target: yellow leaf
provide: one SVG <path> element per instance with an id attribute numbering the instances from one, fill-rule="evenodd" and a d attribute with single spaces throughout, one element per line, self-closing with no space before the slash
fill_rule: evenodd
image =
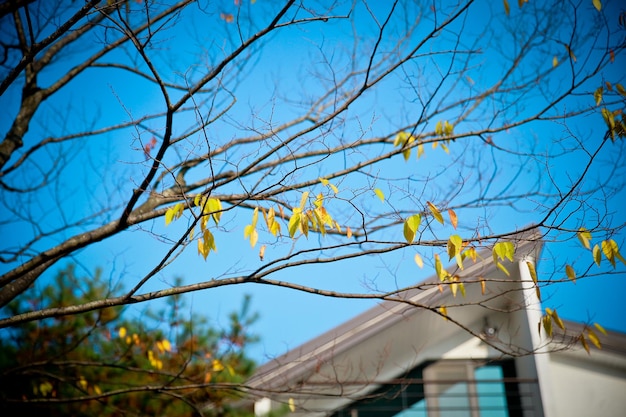
<path id="1" fill-rule="evenodd" d="M 266 248 L 266 245 L 262 245 L 260 248 L 259 253 L 259 257 L 262 262 L 264 260 L 264 256 Z"/>
<path id="2" fill-rule="evenodd" d="M 504 7 L 505 13 L 508 17 L 510 13 L 510 8 L 509 4 L 507 0 L 503 0 Z"/>
<path id="3" fill-rule="evenodd" d="M 602 349 L 602 347 L 599 339 L 595 332 L 592 329 L 588 328 L 587 331 L 588 338 L 598 349 Z"/>
<path id="4" fill-rule="evenodd" d="M 412 243 L 415 238 L 418 229 L 421 221 L 421 217 L 418 213 L 407 218 L 404 223 L 404 236 L 407 242 L 408 243 Z"/>
<path id="5" fill-rule="evenodd" d="M 621 84 L 617 83 L 616 86 L 617 91 L 621 94 L 621 95 L 626 97 L 626 90 Z"/>
<path id="6" fill-rule="evenodd" d="M 592 0 L 592 2 L 594 6 L 597 10 L 597 11 L 601 11 L 602 7 L 602 4 L 600 0 Z"/>
<path id="7" fill-rule="evenodd" d="M 535 290 L 536 294 L 538 300 L 541 301 L 541 291 L 539 286 L 535 286 Z"/>
<path id="8" fill-rule="evenodd" d="M 288 403 L 288 405 L 289 409 L 292 413 L 296 411 L 296 409 L 295 402 L 293 398 L 289 398 Z"/>
<path id="9" fill-rule="evenodd" d="M 448 213 L 450 220 L 451 223 L 454 229 L 456 229 L 458 224 L 458 219 L 456 214 L 454 210 L 450 209 L 448 209 Z"/>
<path id="10" fill-rule="evenodd" d="M 416 254 L 414 257 L 414 260 L 417 265 L 421 268 L 423 268 L 424 265 L 423 260 L 420 254 Z"/>
<path id="11" fill-rule="evenodd" d="M 419 144 L 417 148 L 417 154 L 418 160 L 424 153 L 424 148 L 422 144 Z"/>
<path id="12" fill-rule="evenodd" d="M 221 201 L 216 198 L 209 198 L 206 203 L 204 207 L 204 214 L 211 214 L 212 218 L 217 225 L 220 221 L 222 209 Z"/>
<path id="13" fill-rule="evenodd" d="M 307 191 L 308 192 L 304 192 L 301 198 L 300 205 L 299 207 L 301 211 L 303 211 L 307 201 L 308 200 L 309 192 Z"/>
<path id="14" fill-rule="evenodd" d="M 493 249 L 493 253 L 494 261 L 497 261 L 497 258 L 500 258 L 502 260 L 507 259 L 512 262 L 514 261 L 514 257 L 515 247 L 512 242 L 499 242 L 494 245 Z"/>
<path id="15" fill-rule="evenodd" d="M 378 188 L 376 188 L 375 187 L 374 192 L 379 199 L 383 202 L 385 201 L 385 197 L 383 192 Z"/>
<path id="16" fill-rule="evenodd" d="M 441 281 L 444 281 L 449 275 L 448 273 L 443 267 L 438 254 L 434 254 L 435 264 L 435 268 L 437 275 Z"/>
<path id="17" fill-rule="evenodd" d="M 120 339 L 124 339 L 125 338 L 127 333 L 127 329 L 124 327 L 120 327 L 118 334 Z"/>
<path id="18" fill-rule="evenodd" d="M 454 128 L 454 126 L 447 121 L 445 121 L 444 124 L 443 132 L 445 136 L 449 136 L 452 135 Z"/>
<path id="19" fill-rule="evenodd" d="M 213 359 L 212 364 L 212 368 L 213 372 L 219 372 L 223 370 L 224 370 L 224 365 L 217 359 Z"/>
<path id="20" fill-rule="evenodd" d="M 456 297 L 458 286 L 459 284 L 455 282 L 454 282 L 450 284 L 450 288 L 454 298 L 455 297 Z"/>
<path id="21" fill-rule="evenodd" d="M 443 224 L 444 222 L 443 217 L 440 212 L 438 208 L 432 203 L 429 201 L 427 201 L 427 205 L 434 217 L 439 223 Z"/>
<path id="22" fill-rule="evenodd" d="M 441 121 L 438 121 L 435 128 L 435 134 L 440 136 L 443 135 L 443 125 Z"/>
<path id="23" fill-rule="evenodd" d="M 572 60 L 572 61 L 576 62 L 577 60 L 576 56 L 575 55 L 569 46 L 566 43 L 565 47 L 568 52 L 569 55 Z"/>
<path id="24" fill-rule="evenodd" d="M 556 322 L 557 326 L 563 330 L 565 330 L 565 326 L 563 322 L 558 315 L 556 310 L 551 310 L 549 314 L 554 322 L 555 324 Z M 546 311 L 550 310 L 546 308 Z"/>
<path id="25" fill-rule="evenodd" d="M 603 87 L 601 86 L 596 89 L 594 93 L 594 99 L 597 107 L 598 106 L 599 106 L 602 101 L 603 93 Z"/>
<path id="26" fill-rule="evenodd" d="M 615 259 L 615 255 L 617 251 L 617 247 L 616 243 L 612 240 L 606 240 L 601 242 L 601 244 L 602 250 L 605 256 L 610 262 L 615 269 L 616 264 Z"/>
<path id="27" fill-rule="evenodd" d="M 500 262 L 496 262 L 496 266 L 508 276 L 510 276 L 510 274 L 507 268 L 501 263 Z"/>
<path id="28" fill-rule="evenodd" d="M 94 385 L 94 393 L 95 391 L 96 395 L 100 395 L 102 394 L 102 390 L 101 389 L 98 385 Z"/>
<path id="29" fill-rule="evenodd" d="M 162 340 L 162 346 L 164 351 L 171 352 L 171 344 L 167 339 L 163 339 L 165 340 Z"/>
<path id="30" fill-rule="evenodd" d="M 558 64 L 558 58 L 555 56 L 554 55 L 552 62 L 553 67 L 556 67 Z"/>
<path id="31" fill-rule="evenodd" d="M 320 177 L 319 180 L 322 184 L 322 185 L 327 186 L 328 186 L 329 182 L 328 180 Z"/>
<path id="32" fill-rule="evenodd" d="M 588 345 L 584 337 L 585 336 L 581 334 L 579 337 L 580 342 L 583 347 L 587 352 L 589 354 L 590 354 L 590 350 Z"/>
<path id="33" fill-rule="evenodd" d="M 329 184 L 330 187 L 334 193 L 335 194 L 337 194 L 339 192 L 338 188 L 334 185 L 333 184 Z"/>
<path id="34" fill-rule="evenodd" d="M 439 309 L 440 314 L 447 320 L 447 308 L 444 306 L 440 306 Z"/>
<path id="35" fill-rule="evenodd" d="M 254 248 L 258 240 L 258 233 L 256 229 L 254 229 L 250 235 L 250 244 L 252 248 Z"/>
<path id="36" fill-rule="evenodd" d="M 288 226 L 289 235 L 292 239 L 300 226 L 301 218 L 301 214 L 300 210 L 296 209 L 294 209 L 294 211 L 289 221 Z"/>
<path id="37" fill-rule="evenodd" d="M 462 259 L 460 255 L 462 248 L 463 243 L 461 237 L 457 235 L 451 235 L 447 243 L 447 247 L 449 258 L 455 257 L 457 264 L 462 271 L 463 267 Z"/>
<path id="38" fill-rule="evenodd" d="M 78 385 L 84 390 L 86 390 L 88 386 L 88 384 L 86 380 L 85 380 L 83 376 L 81 376 L 78 382 Z"/>
<path id="39" fill-rule="evenodd" d="M 590 245 L 590 241 L 592 237 L 590 232 L 588 230 L 583 227 L 581 227 L 577 233 L 577 236 L 583 246 L 587 249 L 591 249 Z"/>
<path id="40" fill-rule="evenodd" d="M 350 227 L 348 226 L 346 226 L 346 236 L 348 239 L 352 237 L 352 231 Z"/>
<path id="41" fill-rule="evenodd" d="M 574 282 L 576 281 L 576 275 L 575 271 L 572 266 L 568 265 L 566 265 L 566 274 L 568 278 L 569 279 Z"/>
<path id="42" fill-rule="evenodd" d="M 184 207 L 183 207 L 182 203 L 178 203 L 175 205 L 170 207 L 166 210 L 165 217 L 165 222 L 166 226 L 170 224 L 174 219 L 177 219 L 182 215 Z"/>
<path id="43" fill-rule="evenodd" d="M 529 270 L 529 272 L 534 283 L 536 285 L 538 281 L 536 270 L 534 264 L 531 262 L 527 261 L 526 263 Z"/>
<path id="44" fill-rule="evenodd" d="M 602 333 L 602 334 L 607 335 L 607 331 L 601 325 L 597 323 L 594 323 L 594 327 Z"/>
<path id="45" fill-rule="evenodd" d="M 480 281 L 481 285 L 481 294 L 484 295 L 485 295 L 486 289 L 486 281 L 485 279 L 481 279 Z"/>
<path id="46" fill-rule="evenodd" d="M 593 248 L 592 253 L 594 261 L 599 267 L 601 263 L 601 252 L 599 247 L 596 243 Z"/>
<path id="47" fill-rule="evenodd" d="M 542 317 L 542 321 L 543 327 L 549 337 L 552 337 L 552 321 L 550 316 L 548 315 L 546 315 Z"/>

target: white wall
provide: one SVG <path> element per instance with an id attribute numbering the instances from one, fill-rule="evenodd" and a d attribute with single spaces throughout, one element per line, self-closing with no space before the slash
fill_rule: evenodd
<path id="1" fill-rule="evenodd" d="M 550 353 L 550 370 L 553 400 L 553 405 L 559 416 L 582 417 L 592 416 L 613 417 L 622 417 L 626 415 L 626 364 L 623 358 L 614 357 L 595 350 L 588 357 L 586 353 L 574 352 Z"/>

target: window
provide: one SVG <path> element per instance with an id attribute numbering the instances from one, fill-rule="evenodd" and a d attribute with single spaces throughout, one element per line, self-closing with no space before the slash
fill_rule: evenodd
<path id="1" fill-rule="evenodd" d="M 528 384 L 537 383 L 533 381 L 520 382 L 515 376 L 515 368 L 513 360 L 494 362 L 479 362 L 468 360 L 442 360 L 425 364 L 414 369 L 402 377 L 381 386 L 375 393 L 369 395 L 368 399 L 356 402 L 342 410 L 335 413 L 332 417 L 368 417 L 372 416 L 385 417 L 518 417 L 522 415 L 521 404 L 521 396 L 529 394 Z M 527 410 L 528 415 L 532 415 L 532 410 Z"/>

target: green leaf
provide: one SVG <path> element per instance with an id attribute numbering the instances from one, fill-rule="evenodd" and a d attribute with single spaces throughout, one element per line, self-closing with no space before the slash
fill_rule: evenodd
<path id="1" fill-rule="evenodd" d="M 569 280 L 573 281 L 574 283 L 576 280 L 576 275 L 575 271 L 573 267 L 569 265 L 566 265 L 566 274 Z"/>
<path id="2" fill-rule="evenodd" d="M 421 217 L 418 213 L 407 218 L 404 223 L 404 236 L 407 242 L 408 243 L 412 243 L 414 240 L 421 221 Z"/>
<path id="3" fill-rule="evenodd" d="M 438 208 L 432 203 L 429 201 L 427 201 L 427 205 L 434 217 L 439 223 L 444 224 L 444 220 L 442 215 Z"/>
<path id="4" fill-rule="evenodd" d="M 588 230 L 583 227 L 581 227 L 578 232 L 577 236 L 583 246 L 587 249 L 591 249 L 590 245 L 590 241 L 592 237 L 591 233 Z"/>
<path id="5" fill-rule="evenodd" d="M 599 106 L 602 100 L 603 92 L 603 87 L 601 86 L 596 89 L 594 93 L 594 99 L 597 107 L 598 106 Z"/>
<path id="6" fill-rule="evenodd" d="M 597 11 L 601 11 L 602 7 L 602 4 L 600 0 L 592 0 L 592 2 L 594 6 L 597 10 Z"/>

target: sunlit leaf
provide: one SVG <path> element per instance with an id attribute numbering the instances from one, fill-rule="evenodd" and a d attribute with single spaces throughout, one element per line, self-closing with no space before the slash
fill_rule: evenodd
<path id="1" fill-rule="evenodd" d="M 435 270 L 438 277 L 439 277 L 440 281 L 444 281 L 445 279 L 449 277 L 449 273 L 444 269 L 439 256 L 440 255 L 436 254 L 434 255 L 435 263 Z"/>
<path id="2" fill-rule="evenodd" d="M 621 95 L 626 97 L 626 89 L 620 84 L 618 83 L 615 85 L 617 90 Z"/>
<path id="3" fill-rule="evenodd" d="M 175 205 L 170 207 L 166 210 L 165 217 L 165 224 L 168 225 L 175 219 L 176 219 L 180 218 L 183 212 L 184 208 L 182 203 L 178 203 Z"/>
<path id="4" fill-rule="evenodd" d="M 450 221 L 454 229 L 456 229 L 458 224 L 458 219 L 456 214 L 454 210 L 450 209 L 448 209 L 448 213 Z"/>
<path id="5" fill-rule="evenodd" d="M 447 121 L 445 121 L 444 124 L 443 130 L 443 134 L 446 136 L 448 136 L 452 135 L 454 128 L 454 126 Z"/>
<path id="6" fill-rule="evenodd" d="M 590 241 L 592 237 L 591 233 L 586 229 L 582 226 L 577 233 L 577 236 L 583 246 L 587 249 L 591 249 L 590 245 Z"/>
<path id="7" fill-rule="evenodd" d="M 125 338 L 127 333 L 127 329 L 124 327 L 120 327 L 119 331 L 118 332 L 120 340 Z"/>
<path id="8" fill-rule="evenodd" d="M 602 333 L 602 334 L 607 335 L 607 331 L 601 325 L 597 323 L 594 323 L 594 327 Z"/>
<path id="9" fill-rule="evenodd" d="M 485 295 L 486 291 L 486 280 L 481 278 L 480 282 L 481 286 L 481 294 L 484 295 Z"/>
<path id="10" fill-rule="evenodd" d="M 299 210 L 294 209 L 294 212 L 291 217 L 288 224 L 288 229 L 289 235 L 292 239 L 293 238 L 300 225 L 301 218 L 300 214 L 301 214 Z"/>
<path id="11" fill-rule="evenodd" d="M 348 226 L 346 226 L 346 236 L 348 239 L 352 237 L 352 231 L 350 227 Z"/>
<path id="12" fill-rule="evenodd" d="M 414 240 L 421 221 L 421 217 L 418 213 L 409 217 L 405 220 L 403 228 L 404 228 L 404 236 L 407 242 L 408 243 L 412 243 Z"/>
<path id="13" fill-rule="evenodd" d="M 558 58 L 555 56 L 554 55 L 552 62 L 553 67 L 556 67 L 558 64 Z"/>
<path id="14" fill-rule="evenodd" d="M 601 11 L 602 7 L 602 4 L 600 0 L 592 0 L 592 2 L 594 6 L 597 10 L 597 11 Z"/>
<path id="15" fill-rule="evenodd" d="M 447 243 L 447 249 L 450 260 L 454 257 L 460 269 L 463 270 L 463 265 L 461 256 L 460 256 L 462 248 L 463 243 L 461 237 L 457 235 L 451 235 Z"/>
<path id="16" fill-rule="evenodd" d="M 331 183 L 330 185 L 329 183 L 329 186 L 332 190 L 334 193 L 335 194 L 337 194 L 339 191 L 337 187 Z"/>
<path id="17" fill-rule="evenodd" d="M 597 335 L 592 329 L 588 328 L 587 329 L 587 334 L 588 338 L 598 349 L 602 349 L 601 343 Z"/>
<path id="18" fill-rule="evenodd" d="M 438 121 L 435 127 L 435 134 L 439 136 L 441 136 L 443 133 L 443 125 L 441 121 Z"/>
<path id="19" fill-rule="evenodd" d="M 292 413 L 296 411 L 296 409 L 295 402 L 293 398 L 289 398 L 288 403 L 288 405 L 289 409 Z"/>
<path id="20" fill-rule="evenodd" d="M 206 203 L 204 213 L 208 214 L 210 213 L 215 223 L 218 224 L 220 220 L 221 216 L 222 209 L 222 205 L 220 200 L 216 198 L 209 198 Z"/>
<path id="21" fill-rule="evenodd" d="M 500 262 L 496 262 L 496 266 L 508 276 L 510 276 L 510 274 L 507 268 L 501 263 Z"/>
<path id="22" fill-rule="evenodd" d="M 78 382 L 79 387 L 85 390 L 87 389 L 88 385 L 87 381 L 85 380 L 83 376 L 81 376 Z"/>
<path id="23" fill-rule="evenodd" d="M 375 188 L 374 191 L 374 192 L 379 199 L 383 202 L 385 201 L 385 197 L 383 192 L 379 188 Z"/>
<path id="24" fill-rule="evenodd" d="M 417 154 L 418 160 L 424 153 L 424 148 L 422 144 L 419 144 L 417 148 Z"/>
<path id="25" fill-rule="evenodd" d="M 212 364 L 212 368 L 213 372 L 219 372 L 225 369 L 224 365 L 217 359 L 213 359 Z"/>
<path id="26" fill-rule="evenodd" d="M 624 259 L 619 250 L 617 243 L 611 239 L 612 240 L 602 241 L 602 247 L 603 251 L 609 260 L 614 259 L 610 262 L 615 266 L 614 258 L 618 258 L 622 263 L 626 264 L 626 259 Z"/>
<path id="27" fill-rule="evenodd" d="M 453 295 L 453 297 L 456 297 L 457 292 L 459 283 L 456 282 L 454 282 L 450 284 L 450 289 Z"/>
<path id="28" fill-rule="evenodd" d="M 535 267 L 533 263 L 529 261 L 526 262 L 530 274 L 534 284 L 537 284 L 538 280 L 538 279 Z"/>
<path id="29" fill-rule="evenodd" d="M 434 217 L 439 223 L 443 224 L 444 220 L 442 215 L 438 208 L 435 205 L 429 201 L 427 201 L 427 205 Z"/>
<path id="30" fill-rule="evenodd" d="M 574 283 L 576 280 L 576 275 L 575 271 L 573 267 L 569 265 L 566 265 L 566 274 L 569 280 L 573 281 Z"/>
<path id="31" fill-rule="evenodd" d="M 303 193 L 301 199 L 299 209 L 300 207 L 300 211 L 304 211 L 305 206 L 307 202 L 309 194 L 309 192 L 308 191 Z"/>
<path id="32" fill-rule="evenodd" d="M 542 297 L 541 296 L 541 290 L 539 286 L 537 284 L 535 287 L 536 296 L 539 301 L 541 301 Z"/>
<path id="33" fill-rule="evenodd" d="M 601 263 L 601 252 L 599 247 L 596 243 L 593 248 L 592 253 L 594 261 L 599 267 Z"/>
<path id="34" fill-rule="evenodd" d="M 503 0 L 503 2 L 505 13 L 508 17 L 510 13 L 510 7 L 508 1 L 509 0 Z"/>
<path id="35" fill-rule="evenodd" d="M 595 90 L 594 95 L 594 99 L 597 107 L 598 106 L 599 106 L 602 101 L 603 93 L 603 87 L 599 87 Z"/>
<path id="36" fill-rule="evenodd" d="M 447 312 L 447 308 L 444 306 L 440 306 L 439 309 L 440 314 L 447 320 L 447 316 L 448 316 Z"/>
<path id="37" fill-rule="evenodd" d="M 423 268 L 424 264 L 423 260 L 420 254 L 415 254 L 414 259 L 415 263 L 421 268 Z"/>
<path id="38" fill-rule="evenodd" d="M 556 310 L 552 310 L 548 308 L 546 308 L 546 312 L 550 315 L 552 319 L 557 325 L 557 326 L 563 330 L 565 330 L 565 326 L 563 322 L 558 315 L 557 311 Z"/>
<path id="39" fill-rule="evenodd" d="M 264 259 L 266 247 L 266 245 L 263 245 L 260 247 L 259 254 L 260 261 L 263 261 Z"/>
<path id="40" fill-rule="evenodd" d="M 512 242 L 499 242 L 494 245 L 493 249 L 494 261 L 498 258 L 502 260 L 507 259 L 513 263 L 514 257 L 515 247 Z"/>

